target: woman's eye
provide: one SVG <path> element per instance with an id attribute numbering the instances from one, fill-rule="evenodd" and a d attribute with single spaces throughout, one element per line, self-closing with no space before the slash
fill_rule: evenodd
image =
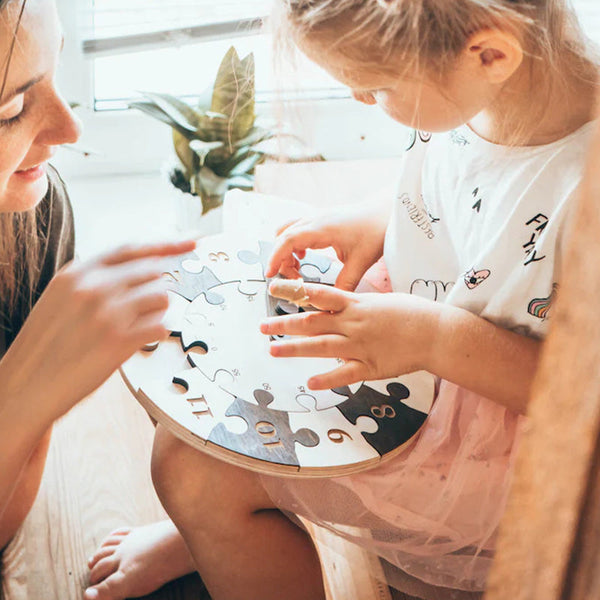
<path id="1" fill-rule="evenodd" d="M 21 119 L 24 114 L 25 107 L 24 104 L 24 98 L 23 94 L 21 94 L 12 100 L 0 110 L 0 127 L 4 127 L 16 124 Z"/>
<path id="2" fill-rule="evenodd" d="M 19 114 L 9 118 L 1 119 L 0 120 L 0 127 L 6 127 L 17 124 L 20 121 L 24 114 L 24 111 L 21 111 Z"/>

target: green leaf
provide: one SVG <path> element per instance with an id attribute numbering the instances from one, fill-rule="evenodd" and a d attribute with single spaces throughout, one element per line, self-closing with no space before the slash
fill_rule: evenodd
<path id="1" fill-rule="evenodd" d="M 232 144 L 246 136 L 253 126 L 255 118 L 255 104 L 254 59 L 252 53 L 241 62 L 234 47 L 231 47 L 223 59 L 220 65 L 213 90 L 211 110 L 228 116 L 231 121 L 229 129 L 229 143 Z"/>
<path id="2" fill-rule="evenodd" d="M 249 174 L 253 172 L 257 164 L 264 160 L 264 156 L 259 153 L 253 153 L 242 161 L 232 169 L 229 173 L 229 177 L 235 177 L 241 175 Z"/>
<path id="3" fill-rule="evenodd" d="M 195 153 L 189 146 L 190 140 L 175 129 L 173 131 L 173 145 L 176 153 L 181 163 L 184 168 L 187 179 L 190 180 L 195 172 L 200 168 L 198 156 Z"/>
<path id="4" fill-rule="evenodd" d="M 222 204 L 223 197 L 228 187 L 228 179 L 217 176 L 210 168 L 205 166 L 198 171 L 193 177 L 191 181 L 192 192 L 201 198 L 204 214 L 213 208 Z"/>
<path id="5" fill-rule="evenodd" d="M 192 151 L 197 155 L 200 161 L 200 167 L 203 167 L 207 156 L 211 152 L 215 150 L 224 146 L 224 142 L 220 141 L 207 142 L 202 140 L 196 139 L 189 142 L 189 146 Z"/>
<path id="6" fill-rule="evenodd" d="M 198 124 L 198 119 L 201 114 L 197 113 L 193 108 L 184 102 L 168 94 L 163 94 L 151 92 L 141 92 L 145 97 L 170 117 L 173 121 L 177 123 L 181 129 L 187 131 L 192 134 L 196 131 Z"/>
<path id="7" fill-rule="evenodd" d="M 179 131 L 183 135 L 190 135 L 189 129 L 183 127 L 166 113 L 153 103 L 139 101 L 130 103 L 127 107 L 139 110 L 160 121 L 170 126 L 175 130 Z"/>
<path id="8" fill-rule="evenodd" d="M 246 146 L 259 143 L 268 139 L 270 139 L 276 136 L 275 132 L 259 127 L 252 127 L 251 129 L 245 137 L 237 141 L 233 146 L 238 147 Z"/>
<path id="9" fill-rule="evenodd" d="M 246 175 L 242 175 L 231 178 L 228 181 L 228 185 L 229 189 L 237 188 L 238 189 L 248 190 L 252 190 L 254 186 L 254 179 L 253 175 L 248 174 Z"/>

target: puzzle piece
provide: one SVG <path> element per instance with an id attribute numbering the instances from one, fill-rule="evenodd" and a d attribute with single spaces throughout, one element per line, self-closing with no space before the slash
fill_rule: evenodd
<path id="1" fill-rule="evenodd" d="M 324 274 L 329 271 L 333 263 L 332 259 L 325 255 L 314 251 L 308 250 L 304 258 L 300 262 L 300 271 L 306 282 L 321 282 Z M 261 265 L 262 279 L 265 280 L 265 275 L 267 268 L 274 246 L 273 242 L 258 241 L 259 248 L 258 252 L 247 250 L 242 250 L 238 252 L 238 258 L 244 263 L 248 265 Z M 304 276 L 303 270 L 311 267 L 320 273 L 315 276 L 310 276 L 310 271 Z M 342 267 L 339 267 L 332 282 L 334 282 Z"/>
<path id="2" fill-rule="evenodd" d="M 211 382 L 197 369 L 190 368 L 176 373 L 169 378 L 154 379 L 144 383 L 139 391 L 153 402 L 149 412 L 159 420 L 161 415 L 183 427 L 175 433 L 184 434 L 183 428 L 194 436 L 194 443 L 205 445 L 213 429 L 220 423 L 227 421 L 229 430 L 235 435 L 243 434 L 248 427 L 242 418 L 231 418 L 225 413 L 235 398 Z M 154 414 L 158 409 L 159 415 Z"/>
<path id="3" fill-rule="evenodd" d="M 256 240 L 242 239 L 233 240 L 231 236 L 219 235 L 205 238 L 198 240 L 196 248 L 182 263 L 183 268 L 190 273 L 199 273 L 203 267 L 208 266 L 218 279 L 224 283 L 239 282 L 238 290 L 242 293 L 248 295 L 254 295 L 257 291 L 253 281 L 264 281 L 263 271 L 261 265 L 249 265 L 239 260 L 238 252 L 247 247 L 252 247 L 256 246 Z"/>
<path id="4" fill-rule="evenodd" d="M 295 411 L 305 410 L 295 400 L 296 396 L 305 392 L 307 380 L 314 374 L 337 368 L 336 359 L 310 358 L 277 358 L 270 355 L 270 339 L 259 331 L 259 323 L 266 317 L 266 307 L 264 302 L 251 302 L 238 292 L 235 282 L 216 287 L 213 291 L 221 295 L 226 300 L 220 305 L 209 304 L 202 296 L 192 302 L 187 312 L 201 315 L 208 325 L 204 331 L 197 321 L 194 329 L 183 320 L 182 342 L 189 347 L 195 338 L 207 348 L 206 354 L 189 355 L 190 363 L 199 369 L 211 380 L 236 397 L 249 398 L 255 389 L 262 388 L 271 392 L 275 398 L 272 408 L 280 410 Z M 320 410 L 339 404 L 339 396 L 329 390 L 314 392 Z M 262 281 L 262 294 L 266 294 L 266 283 Z"/>
<path id="5" fill-rule="evenodd" d="M 302 428 L 294 432 L 290 426 L 288 412 L 275 410 L 268 407 L 273 402 L 273 395 L 267 391 L 258 389 L 253 392 L 258 405 L 253 404 L 237 397 L 227 410 L 226 416 L 235 416 L 243 418 L 249 426 L 244 434 L 231 433 L 221 422 L 211 431 L 208 441 L 238 453 L 257 458 L 268 462 L 286 465 L 300 466 L 296 452 L 296 443 L 306 447 L 313 447 L 319 444 L 319 438 L 315 432 L 307 428 Z"/>
<path id="6" fill-rule="evenodd" d="M 406 386 L 398 382 L 387 383 L 385 395 L 363 383 L 356 392 L 352 392 L 349 387 L 335 388 L 334 392 L 347 397 L 346 401 L 340 403 L 336 406 L 348 420 L 356 425 L 359 416 L 366 416 L 374 418 L 379 426 L 377 432 L 361 434 L 382 456 L 404 443 L 416 433 L 426 419 L 427 414 L 412 408 L 402 401 L 410 397 L 410 391 Z"/>
<path id="7" fill-rule="evenodd" d="M 336 407 L 320 411 L 316 415 L 314 410 L 316 407 L 314 397 L 311 402 L 313 410 L 302 413 L 289 413 L 290 424 L 293 429 L 304 427 L 309 427 L 319 436 L 320 442 L 318 446 L 314 448 L 299 446 L 295 449 L 302 468 L 342 467 L 355 465 L 359 463 L 365 467 L 380 462 L 381 456 L 363 437 L 362 432 L 375 433 L 378 427 L 374 419 L 364 416 L 358 418 L 356 424 L 352 424 Z M 305 406 L 309 407 L 310 395 L 306 394 L 299 400 Z"/>

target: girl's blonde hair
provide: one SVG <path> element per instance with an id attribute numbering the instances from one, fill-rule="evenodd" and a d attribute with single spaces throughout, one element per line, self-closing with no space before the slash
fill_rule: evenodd
<path id="1" fill-rule="evenodd" d="M 301 36 L 328 35 L 333 46 L 358 58 L 372 57 L 378 62 L 394 54 L 400 54 L 413 66 L 422 67 L 431 73 L 444 71 L 465 47 L 470 36 L 478 30 L 497 27 L 510 30 L 521 38 L 526 52 L 548 64 L 561 64 L 566 50 L 571 57 L 578 56 L 585 62 L 590 61 L 589 50 L 574 13 L 567 0 L 275 0 L 274 18 L 281 37 L 290 33 Z"/>
<path id="2" fill-rule="evenodd" d="M 531 60 L 532 85 L 550 94 L 552 86 L 561 85 L 561 77 L 575 77 L 595 85 L 598 71 L 595 55 L 582 32 L 569 0 L 276 0 L 272 17 L 275 34 L 276 55 L 285 53 L 293 39 L 316 39 L 345 56 L 357 66 L 402 75 L 402 71 L 441 80 L 448 74 L 473 34 L 483 29 L 498 28 L 513 33 L 520 41 L 526 54 Z M 554 71 L 554 77 L 548 77 L 548 68 Z M 542 113 L 544 107 L 532 107 Z M 534 69 L 536 63 L 543 68 Z M 511 128 L 519 127 L 515 122 Z"/>
<path id="3" fill-rule="evenodd" d="M 16 316 L 16 311 L 28 311 L 33 305 L 36 286 L 40 272 L 41 233 L 38 229 L 37 209 L 33 209 L 20 213 L 12 213 L 0 212 L 0 327 L 7 326 Z M 0 11 L 2 19 L 6 22 L 16 22 L 8 56 L 0 58 L 3 70 L 0 74 L 0 81 L 4 89 L 12 52 L 26 1 L 14 3 L 9 0 L 0 0 Z M 14 8 L 8 4 L 14 4 L 16 14 L 8 16 L 5 11 Z M 2 133 L 0 129 L 0 143 L 2 138 Z"/>

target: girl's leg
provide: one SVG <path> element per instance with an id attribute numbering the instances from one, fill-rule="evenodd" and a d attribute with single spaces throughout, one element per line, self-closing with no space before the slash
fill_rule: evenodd
<path id="1" fill-rule="evenodd" d="M 308 534 L 294 524 L 274 506 L 255 473 L 228 464 L 196 450 L 173 436 L 159 425 L 156 432 L 153 452 L 152 473 L 157 492 L 164 506 L 185 539 L 197 568 L 213 600 L 319 600 L 325 597 L 319 560 L 314 546 Z"/>
<path id="2" fill-rule="evenodd" d="M 22 471 L 8 506 L 0 518 L 0 551 L 7 545 L 25 519 L 31 508 L 37 495 L 44 469 L 52 432 L 51 427 L 46 433 L 32 453 L 27 464 Z"/>

